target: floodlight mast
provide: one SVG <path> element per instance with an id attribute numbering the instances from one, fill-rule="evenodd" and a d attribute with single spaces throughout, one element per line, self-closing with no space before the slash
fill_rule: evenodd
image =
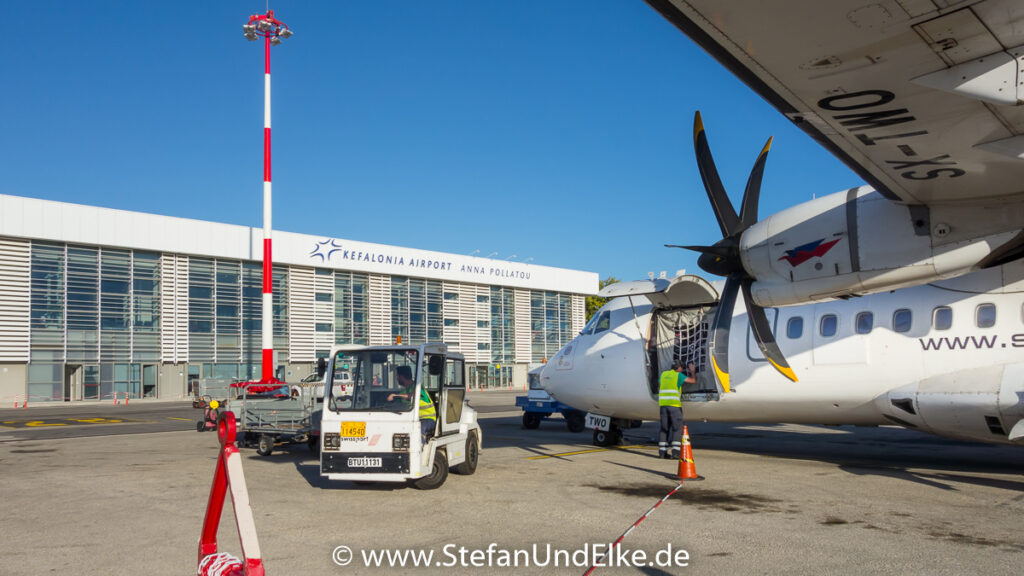
<path id="1" fill-rule="evenodd" d="M 261 335 L 262 339 L 262 360 L 261 383 L 266 384 L 279 382 L 274 375 L 273 336 L 273 302 L 272 245 L 271 234 L 272 228 L 271 173 L 270 54 L 271 44 L 276 45 L 293 34 L 286 24 L 276 19 L 272 10 L 263 15 L 251 15 L 247 24 L 243 26 L 244 35 L 249 41 L 254 41 L 259 37 L 264 37 L 265 57 L 264 150 L 263 221 L 264 238 L 263 243 L 263 279 Z"/>

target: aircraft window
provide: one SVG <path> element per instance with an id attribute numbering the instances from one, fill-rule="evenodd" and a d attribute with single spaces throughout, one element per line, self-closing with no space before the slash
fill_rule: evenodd
<path id="1" fill-rule="evenodd" d="M 857 315 L 855 324 L 857 334 L 867 334 L 871 332 L 873 328 L 873 312 L 862 312 Z"/>
<path id="2" fill-rule="evenodd" d="M 838 322 L 837 316 L 833 314 L 828 314 L 821 317 L 820 326 L 820 334 L 824 337 L 830 337 L 835 336 L 836 332 L 837 332 Z"/>
<path id="3" fill-rule="evenodd" d="M 976 325 L 980 328 L 989 328 L 995 325 L 996 317 L 996 309 L 994 304 L 987 303 L 979 305 L 976 309 Z"/>
<path id="4" fill-rule="evenodd" d="M 789 319 L 787 323 L 787 337 L 791 339 L 797 339 L 802 336 L 803 324 L 803 317 L 797 316 Z"/>
<path id="5" fill-rule="evenodd" d="M 908 309 L 899 309 L 894 312 L 893 319 L 893 330 L 898 333 L 902 333 L 910 331 L 912 324 L 912 312 Z"/>
<path id="6" fill-rule="evenodd" d="M 952 321 L 952 311 L 950 307 L 946 306 L 935 307 L 933 314 L 933 327 L 937 330 L 947 330 L 951 327 Z"/>

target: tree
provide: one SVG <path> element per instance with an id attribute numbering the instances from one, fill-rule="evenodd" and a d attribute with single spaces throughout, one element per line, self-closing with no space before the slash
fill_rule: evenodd
<path id="1" fill-rule="evenodd" d="M 606 303 L 608 299 L 596 296 L 587 296 L 585 306 L 586 312 L 585 317 L 585 321 L 589 321 L 594 314 Z M 599 291 L 609 285 L 614 284 L 620 281 L 613 276 L 608 277 L 599 281 Z"/>

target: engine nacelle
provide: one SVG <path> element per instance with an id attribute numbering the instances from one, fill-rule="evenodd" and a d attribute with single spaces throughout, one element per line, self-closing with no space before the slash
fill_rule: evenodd
<path id="1" fill-rule="evenodd" d="M 818 198 L 776 213 L 753 225 L 742 234 L 740 245 L 742 263 L 747 272 L 756 279 L 752 286 L 753 300 L 763 306 L 781 306 L 867 294 L 917 285 L 970 272 L 995 249 L 1011 241 L 1024 226 L 1024 202 L 984 205 L 909 206 L 890 201 L 869 187 L 860 187 Z"/>

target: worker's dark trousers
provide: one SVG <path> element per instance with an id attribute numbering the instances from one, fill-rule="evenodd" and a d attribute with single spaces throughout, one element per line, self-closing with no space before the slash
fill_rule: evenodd
<path id="1" fill-rule="evenodd" d="M 421 419 L 421 440 L 424 445 L 428 437 L 433 435 L 435 431 L 436 427 L 436 419 Z"/>
<path id="2" fill-rule="evenodd" d="M 671 457 L 677 460 L 680 456 L 681 446 L 682 418 L 682 410 L 680 407 L 668 406 L 660 406 L 659 456 L 664 457 L 671 448 Z"/>

